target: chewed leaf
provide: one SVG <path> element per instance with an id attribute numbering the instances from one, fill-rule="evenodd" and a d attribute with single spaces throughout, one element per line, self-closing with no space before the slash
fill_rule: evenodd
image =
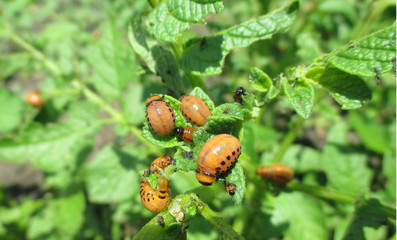
<path id="1" fill-rule="evenodd" d="M 244 116 L 241 108 L 238 104 L 234 103 L 226 103 L 217 107 L 212 111 L 212 115 L 215 116 L 220 115 L 233 116 L 241 120 L 243 120 Z"/>
<path id="2" fill-rule="evenodd" d="M 303 80 L 297 79 L 291 86 L 287 81 L 283 81 L 284 91 L 288 98 L 291 104 L 295 110 L 302 118 L 307 119 L 311 116 L 312 109 L 314 104 L 314 92 L 313 88 L 310 84 Z"/>
<path id="3" fill-rule="evenodd" d="M 180 62 L 181 67 L 186 71 L 191 72 L 195 75 L 203 76 L 216 75 L 222 73 L 222 67 L 225 58 L 228 53 L 235 48 L 247 47 L 254 42 L 263 39 L 268 39 L 274 34 L 283 31 L 288 30 L 290 26 L 294 23 L 299 6 L 299 1 L 294 1 L 286 7 L 277 10 L 267 15 L 254 19 L 208 37 L 194 40 L 189 43 Z"/>
<path id="4" fill-rule="evenodd" d="M 353 75 L 366 76 L 375 76 L 390 71 L 395 63 L 396 59 L 396 26 L 394 23 L 393 25 L 359 40 L 348 46 L 343 48 L 341 51 L 336 51 L 336 55 L 331 55 L 328 60 L 337 68 Z"/>
<path id="5" fill-rule="evenodd" d="M 246 189 L 246 181 L 243 169 L 239 163 L 237 162 L 232 170 L 230 174 L 227 175 L 225 179 L 228 183 L 232 183 L 236 185 L 236 189 L 235 194 L 232 199 L 236 205 L 242 204 L 241 203 L 244 197 Z"/>
<path id="6" fill-rule="evenodd" d="M 170 96 L 166 95 L 165 94 L 163 98 L 166 103 L 168 103 L 173 110 L 175 117 L 175 125 L 179 127 L 183 127 L 186 126 L 186 123 L 180 110 L 180 107 L 181 103 L 176 99 Z"/>
<path id="7" fill-rule="evenodd" d="M 176 161 L 176 165 L 178 170 L 187 171 L 192 171 L 196 169 L 197 168 L 197 164 L 195 159 L 194 156 L 193 150 L 189 151 L 185 151 L 180 149 L 177 149 L 179 150 L 175 153 L 174 158 Z"/>
<path id="8" fill-rule="evenodd" d="M 168 0 L 167 5 L 170 12 L 174 17 L 181 21 L 192 23 L 204 23 L 206 16 L 210 13 L 219 13 L 223 9 L 223 5 L 222 0 L 187 0 L 183 1 L 177 0 Z"/>
<path id="9" fill-rule="evenodd" d="M 179 143 L 177 137 L 173 134 L 172 133 L 169 135 L 165 136 L 161 136 L 157 134 L 149 127 L 147 123 L 145 123 L 143 129 L 142 133 L 142 137 L 146 139 L 149 142 L 157 146 L 165 148 L 171 148 L 176 146 L 180 144 Z"/>

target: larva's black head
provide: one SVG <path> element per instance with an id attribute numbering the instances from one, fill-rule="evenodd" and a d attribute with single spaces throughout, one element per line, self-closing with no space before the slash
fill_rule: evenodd
<path id="1" fill-rule="evenodd" d="M 243 100 L 242 101 L 242 96 L 245 95 L 246 95 L 246 90 L 242 87 L 238 87 L 233 94 L 233 99 L 234 97 L 235 101 L 241 104 Z"/>
<path id="2" fill-rule="evenodd" d="M 182 136 L 184 131 L 183 128 L 184 127 L 177 127 L 174 129 L 174 133 L 179 136 Z"/>

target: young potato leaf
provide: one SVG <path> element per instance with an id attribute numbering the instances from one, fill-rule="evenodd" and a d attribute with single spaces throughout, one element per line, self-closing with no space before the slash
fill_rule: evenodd
<path id="1" fill-rule="evenodd" d="M 363 107 L 365 105 L 365 101 L 371 99 L 372 94 L 370 90 L 364 81 L 360 77 L 349 74 L 339 70 L 335 68 L 326 68 L 318 67 L 310 70 L 306 73 L 306 77 L 316 82 L 329 90 L 333 97 L 338 103 L 342 105 L 342 109 L 347 110 L 355 109 Z"/>
<path id="2" fill-rule="evenodd" d="M 205 19 L 208 14 L 213 13 L 219 13 L 223 8 L 223 4 L 222 0 L 188 0 L 184 1 L 176 0 L 168 0 L 167 5 L 170 12 L 174 17 L 181 21 L 192 23 L 205 23 Z"/>
<path id="3" fill-rule="evenodd" d="M 327 234 L 325 222 L 326 217 L 318 200 L 299 192 L 287 193 L 283 192 L 274 200 L 274 209 L 272 215 L 271 224 L 281 226 L 284 224 L 290 225 L 284 232 L 285 237 L 292 240 L 312 240 L 327 239 Z M 292 222 L 291 219 L 300 219 Z M 310 228 L 310 231 L 306 230 Z"/>
<path id="4" fill-rule="evenodd" d="M 97 129 L 98 125 L 94 124 L 90 125 L 86 123 L 75 121 L 71 121 L 70 123 L 54 124 L 50 124 L 44 127 L 38 124 L 30 126 L 18 139 L 12 140 L 7 140 L 5 139 L 0 141 L 0 159 L 14 163 L 21 163 L 27 160 L 29 160 L 38 168 L 46 172 L 56 172 L 63 168 L 65 164 L 63 156 L 68 154 L 76 144 L 79 144 L 87 136 L 94 133 Z"/>
<path id="5" fill-rule="evenodd" d="M 223 8 L 223 4 L 221 0 L 207 1 L 209 0 L 188 0 L 184 1 L 176 0 L 167 0 L 169 1 L 160 3 L 149 15 L 147 22 L 148 31 L 158 39 L 169 43 L 175 42 L 181 33 L 193 23 L 204 23 L 205 17 L 210 13 L 219 13 Z"/>
<path id="6" fill-rule="evenodd" d="M 197 87 L 195 87 L 190 93 L 189 95 L 191 95 L 199 97 L 207 104 L 211 111 L 214 110 L 215 106 L 213 101 L 212 100 L 201 88 Z"/>
<path id="7" fill-rule="evenodd" d="M 328 185 L 333 188 L 345 192 L 353 194 L 361 194 L 369 188 L 372 176 L 372 172 L 368 169 L 366 161 L 367 157 L 363 152 L 356 151 L 347 145 L 347 125 L 344 123 L 338 123 L 329 131 L 327 138 L 327 142 L 323 150 L 321 158 L 322 168 L 327 175 Z M 360 178 L 360 182 L 356 180 Z"/>
<path id="8" fill-rule="evenodd" d="M 103 26 L 103 35 L 96 45 L 89 47 L 85 55 L 88 60 L 92 65 L 94 70 L 94 76 L 91 80 L 91 82 L 100 93 L 109 98 L 119 100 L 121 97 L 123 90 L 125 89 L 129 82 L 136 81 L 134 74 L 136 71 L 136 64 L 134 64 L 133 56 L 129 48 L 128 44 L 124 41 L 123 37 L 117 28 L 114 21 L 110 21 Z"/>
<path id="9" fill-rule="evenodd" d="M 181 150 L 183 149 L 177 149 L 179 150 L 175 153 L 174 158 L 176 161 L 176 165 L 178 170 L 187 171 L 185 172 L 190 171 L 196 170 L 197 166 L 197 161 L 194 157 L 194 155 L 193 150 L 189 151 Z"/>
<path id="10" fill-rule="evenodd" d="M 278 96 L 282 88 L 283 84 L 284 81 L 288 81 L 287 78 L 281 76 L 274 79 L 274 84 L 270 86 L 269 90 L 266 96 L 266 99 L 271 100 Z"/>
<path id="11" fill-rule="evenodd" d="M 241 204 L 242 201 L 244 197 L 246 189 L 246 180 L 243 169 L 240 164 L 236 162 L 230 174 L 227 175 L 225 179 L 228 183 L 232 183 L 236 185 L 236 189 L 235 194 L 232 198 L 233 202 L 237 205 Z"/>
<path id="12" fill-rule="evenodd" d="M 21 122 L 22 118 L 22 115 L 24 104 L 21 98 L 9 92 L 5 89 L 0 89 L 0 102 L 4 104 L 0 104 L 0 133 L 4 133 L 9 132 L 17 128 Z M 6 104 L 3 103 L 8 103 Z"/>
<path id="13" fill-rule="evenodd" d="M 361 40 L 353 41 L 353 43 L 348 46 L 344 47 L 339 51 L 337 51 L 329 56 L 328 61 L 341 70 L 354 75 L 365 76 L 371 77 L 372 76 L 377 76 L 383 73 L 390 71 L 395 63 L 396 59 L 396 26 L 395 24 L 367 36 Z"/>
<path id="14" fill-rule="evenodd" d="M 165 148 L 171 148 L 181 144 L 179 142 L 178 138 L 172 133 L 166 136 L 161 136 L 156 133 L 149 127 L 147 123 L 145 123 L 143 129 L 142 133 L 142 137 L 146 139 L 146 140 L 154 145 Z"/>
<path id="15" fill-rule="evenodd" d="M 299 1 L 293 1 L 287 6 L 270 13 L 267 15 L 260 17 L 230 28 L 226 30 L 204 38 L 194 40 L 187 44 L 187 48 L 184 53 L 180 62 L 180 66 L 186 71 L 191 72 L 195 75 L 202 76 L 216 75 L 221 73 L 225 57 L 229 52 L 235 48 L 239 48 L 246 47 L 256 41 L 269 38 L 276 33 L 288 30 L 290 26 L 294 23 L 298 11 L 299 5 Z"/>
<path id="16" fill-rule="evenodd" d="M 140 179 L 136 171 L 136 166 L 138 157 L 127 152 L 114 149 L 110 146 L 106 146 L 98 152 L 94 158 L 88 165 L 85 174 L 85 180 L 90 201 L 94 203 L 116 203 L 128 200 L 138 193 Z"/>
<path id="17" fill-rule="evenodd" d="M 261 70 L 260 69 L 255 67 L 251 67 L 250 70 L 250 83 L 252 87 L 256 90 L 260 92 L 267 92 L 272 85 L 272 82 L 269 76 Z"/>
<path id="18" fill-rule="evenodd" d="M 212 115 L 214 116 L 221 115 L 233 116 L 243 121 L 244 117 L 241 107 L 236 103 L 226 103 L 217 107 L 212 111 Z"/>
<path id="19" fill-rule="evenodd" d="M 211 116 L 207 118 L 207 123 L 205 127 L 205 131 L 216 135 L 219 134 L 230 134 L 240 139 L 242 138 L 242 120 L 234 116 L 223 115 L 220 115 L 216 116 Z"/>
<path id="20" fill-rule="evenodd" d="M 307 119 L 311 116 L 312 111 L 314 103 L 314 90 L 312 86 L 306 81 L 302 79 L 298 79 L 294 82 L 292 86 L 289 83 L 285 78 L 283 82 L 284 91 L 288 98 L 291 104 L 295 110 L 302 118 Z"/>

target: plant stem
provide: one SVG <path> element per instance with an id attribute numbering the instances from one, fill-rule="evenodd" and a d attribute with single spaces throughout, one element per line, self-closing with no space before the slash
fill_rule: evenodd
<path id="1" fill-rule="evenodd" d="M 294 124 L 291 127 L 288 133 L 287 134 L 284 138 L 280 146 L 277 151 L 272 160 L 272 163 L 276 163 L 280 162 L 285 153 L 288 148 L 293 142 L 295 139 L 298 132 L 301 128 L 305 120 L 304 118 L 298 117 L 298 118 Z"/>
<path id="2" fill-rule="evenodd" d="M 313 185 L 309 185 L 297 182 L 298 181 L 293 181 L 288 184 L 287 187 L 294 190 L 303 192 L 311 195 L 329 200 L 333 200 L 335 201 L 347 203 L 354 204 L 357 198 L 351 194 L 340 192 L 330 188 Z"/>
<path id="3" fill-rule="evenodd" d="M 127 123 L 122 114 L 121 114 L 115 109 L 107 103 L 95 93 L 89 89 L 85 87 L 77 80 L 73 80 L 72 83 L 77 89 L 81 89 L 82 92 L 86 98 L 100 107 L 105 110 L 108 114 L 112 116 L 114 120 L 115 121 L 123 125 L 125 125 L 136 138 L 147 146 L 151 151 L 157 155 L 161 155 L 162 151 L 155 147 L 144 139 L 141 134 L 142 132 L 138 128 Z"/>
<path id="4" fill-rule="evenodd" d="M 5 32 L 6 32 L 11 39 L 25 49 L 37 59 L 41 61 L 51 72 L 57 76 L 61 76 L 62 74 L 58 66 L 50 60 L 46 58 L 46 56 L 36 49 L 30 44 L 23 39 L 7 28 Z"/>
<path id="5" fill-rule="evenodd" d="M 234 239 L 232 240 L 239 239 L 245 239 L 232 229 L 232 227 L 222 219 L 214 212 L 208 206 L 208 205 L 203 202 L 196 196 L 192 196 L 192 199 L 196 206 L 199 213 L 209 222 L 219 231 L 226 235 L 229 239 Z"/>

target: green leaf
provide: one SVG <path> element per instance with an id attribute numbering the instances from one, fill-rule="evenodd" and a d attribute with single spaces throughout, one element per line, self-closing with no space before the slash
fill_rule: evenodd
<path id="1" fill-rule="evenodd" d="M 15 223 L 22 227 L 27 227 L 29 219 L 34 212 L 43 205 L 43 201 L 39 200 L 33 200 L 28 198 L 24 198 L 21 203 L 11 208 L 4 207 L 4 206 L 0 207 L 0 223 L 8 224 Z"/>
<path id="2" fill-rule="evenodd" d="M 140 180 L 136 172 L 137 156 L 139 153 L 132 155 L 126 152 L 117 150 L 109 146 L 106 146 L 99 152 L 97 154 L 87 167 L 85 177 L 85 181 L 87 186 L 88 196 L 91 202 L 96 203 L 115 203 L 125 201 L 135 196 L 138 192 Z"/>
<path id="3" fill-rule="evenodd" d="M 165 136 L 161 136 L 157 134 L 149 127 L 147 123 L 145 123 L 143 129 L 142 133 L 142 137 L 146 139 L 149 142 L 156 146 L 166 148 L 171 148 L 180 145 L 179 142 L 178 138 L 172 133 L 169 135 Z"/>
<path id="4" fill-rule="evenodd" d="M 290 193 L 282 193 L 275 199 L 273 212 L 271 220 L 272 224 L 281 226 L 285 224 L 289 225 L 287 229 L 285 230 L 284 235 L 287 239 L 296 240 L 317 240 L 328 239 L 325 222 L 325 215 L 318 200 L 299 192 L 294 192 Z"/>
<path id="5" fill-rule="evenodd" d="M 371 99 L 372 94 L 370 90 L 364 81 L 360 78 L 356 76 L 346 73 L 335 68 L 324 68 L 318 67 L 310 70 L 306 73 L 306 77 L 311 79 L 329 90 L 334 98 L 338 103 L 342 105 L 342 109 L 348 110 L 349 109 L 354 109 L 363 107 L 365 105 L 365 101 Z"/>
<path id="6" fill-rule="evenodd" d="M 137 81 L 134 75 L 136 71 L 136 67 L 129 47 L 124 40 L 123 37 L 116 27 L 115 22 L 113 20 L 106 22 L 103 27 L 103 35 L 97 44 L 89 48 L 85 54 L 86 57 L 93 67 L 94 71 L 94 76 L 91 80 L 91 82 L 99 92 L 108 98 L 119 100 L 121 97 L 123 90 L 125 89 L 129 82 Z"/>
<path id="7" fill-rule="evenodd" d="M 9 92 L 5 89 L 0 89 L 0 102 L 4 104 L 0 104 L 0 133 L 6 133 L 16 129 L 19 125 L 21 123 L 24 104 L 21 98 L 16 95 Z"/>
<path id="8" fill-rule="evenodd" d="M 297 45 L 298 49 L 297 54 L 306 64 L 311 64 L 317 56 L 321 55 L 321 50 L 317 43 L 316 39 L 320 38 L 319 37 L 313 33 L 309 32 L 303 32 L 297 36 Z"/>
<path id="9" fill-rule="evenodd" d="M 369 188 L 372 176 L 371 172 L 368 168 L 366 163 L 367 155 L 360 151 L 356 151 L 347 145 L 347 125 L 344 123 L 338 123 L 328 132 L 327 142 L 323 150 L 321 159 L 323 171 L 326 173 L 329 186 L 335 189 L 352 194 L 361 194 Z M 356 180 L 360 178 L 360 182 Z"/>
<path id="10" fill-rule="evenodd" d="M 27 160 L 29 160 L 38 168 L 46 172 L 55 172 L 60 170 L 66 165 L 66 161 L 59 161 L 65 159 L 63 156 L 67 155 L 76 144 L 80 144 L 85 139 L 83 138 L 91 134 L 96 130 L 98 125 L 90 125 L 86 123 L 74 121 L 61 124 L 50 124 L 44 127 L 37 124 L 33 125 L 29 128 L 16 140 L 0 140 L 0 159 L 14 163 L 21 163 Z"/>
<path id="11" fill-rule="evenodd" d="M 396 198 L 396 157 L 395 153 L 393 154 L 390 152 L 384 153 L 382 167 L 382 172 L 387 179 L 385 186 L 386 190 L 386 191 L 391 198 L 395 200 Z"/>
<path id="12" fill-rule="evenodd" d="M 214 116 L 221 115 L 232 116 L 237 118 L 238 119 L 243 120 L 244 118 L 244 116 L 240 106 L 236 103 L 226 103 L 217 107 L 212 111 L 212 115 Z"/>
<path id="13" fill-rule="evenodd" d="M 140 56 L 145 62 L 150 70 L 161 78 L 161 79 L 166 85 L 170 90 L 174 91 L 176 95 L 182 94 L 188 86 L 188 82 L 183 80 L 180 75 L 175 58 L 171 52 L 163 47 L 157 44 L 150 44 L 146 41 L 145 34 L 144 30 L 142 28 L 140 19 L 135 19 L 131 21 L 128 30 L 128 34 L 131 45 L 136 54 Z"/>
<path id="14" fill-rule="evenodd" d="M 285 81 L 289 81 L 284 77 L 279 76 L 274 80 L 275 82 L 274 84 L 270 86 L 269 90 L 266 96 L 267 99 L 271 100 L 278 96 L 282 88 L 284 80 Z"/>
<path id="15" fill-rule="evenodd" d="M 53 199 L 46 208 L 45 208 L 32 218 L 27 230 L 27 237 L 30 239 L 34 239 L 45 238 L 47 234 L 54 235 L 54 239 L 62 239 L 66 236 L 72 238 L 76 235 L 82 224 L 84 219 L 85 201 L 84 193 L 82 192 L 72 194 L 64 196 L 66 197 Z"/>
<path id="16" fill-rule="evenodd" d="M 143 30 L 141 25 L 142 23 L 140 18 L 137 18 L 132 20 L 128 26 L 128 35 L 129 41 L 135 53 L 141 57 L 144 61 L 149 69 L 154 73 L 156 72 L 155 67 L 156 63 L 151 51 L 151 46 L 147 43 L 144 31 Z"/>
<path id="17" fill-rule="evenodd" d="M 375 76 L 390 71 L 396 58 L 396 26 L 394 23 L 393 25 L 367 36 L 361 40 L 353 41 L 353 43 L 348 46 L 344 47 L 339 51 L 337 51 L 328 58 L 328 61 L 341 70 L 354 75 L 365 76 Z"/>
<path id="18" fill-rule="evenodd" d="M 230 134 L 240 139 L 242 138 L 242 120 L 234 116 L 222 115 L 219 115 L 215 116 L 211 116 L 207 118 L 207 123 L 204 130 L 215 135 L 220 134 L 227 133 L 225 134 Z"/>
<path id="19" fill-rule="evenodd" d="M 364 231 L 367 226 L 374 229 L 378 229 L 382 225 L 386 225 L 388 221 L 388 216 L 382 211 L 378 211 L 383 207 L 378 200 L 374 199 L 370 199 L 358 205 L 356 209 L 355 216 L 345 235 L 343 239 L 346 240 L 355 240 L 368 239 L 365 236 Z"/>
<path id="20" fill-rule="evenodd" d="M 294 1 L 286 7 L 277 10 L 266 15 L 246 22 L 210 36 L 199 39 L 196 39 L 187 44 L 187 48 L 184 53 L 180 61 L 180 65 L 185 71 L 192 72 L 192 74 L 202 76 L 216 75 L 222 73 L 222 67 L 225 58 L 228 53 L 235 48 L 246 47 L 256 41 L 270 38 L 274 34 L 279 32 L 288 30 L 290 26 L 294 23 L 299 6 L 298 1 Z"/>
<path id="21" fill-rule="evenodd" d="M 203 101 L 207 104 L 211 111 L 214 110 L 215 106 L 214 103 L 210 97 L 199 87 L 195 87 L 190 93 L 189 95 L 200 97 Z"/>
<path id="22" fill-rule="evenodd" d="M 225 179 L 228 183 L 232 183 L 236 185 L 236 189 L 235 194 L 232 198 L 234 203 L 237 205 L 241 204 L 245 195 L 246 187 L 246 181 L 243 169 L 240 164 L 237 161 L 230 174 L 227 175 Z"/>
<path id="23" fill-rule="evenodd" d="M 289 101 L 295 110 L 302 118 L 307 119 L 311 116 L 312 111 L 314 103 L 314 90 L 312 86 L 306 81 L 302 79 L 296 79 L 292 86 L 289 83 L 285 78 L 283 82 L 284 91 L 287 96 Z"/>
<path id="24" fill-rule="evenodd" d="M 167 5 L 171 15 L 172 15 L 176 18 L 181 21 L 192 23 L 205 23 L 205 17 L 210 13 L 219 13 L 223 9 L 223 5 L 222 0 L 188 0 L 184 1 L 176 0 L 168 0 Z"/>
<path id="25" fill-rule="evenodd" d="M 321 168 L 321 159 L 320 152 L 313 148 L 308 147 L 301 145 L 291 145 L 286 152 L 281 161 L 281 163 L 285 164 L 296 172 L 300 172 L 319 171 Z"/>
<path id="26" fill-rule="evenodd" d="M 368 119 L 363 113 L 356 111 L 349 111 L 349 118 L 351 125 L 354 129 L 359 135 L 364 145 L 368 148 L 378 153 L 384 153 L 391 150 L 394 146 L 389 144 L 390 140 L 388 131 L 387 130 L 387 125 L 375 122 L 371 119 Z"/>
<path id="27" fill-rule="evenodd" d="M 158 39 L 167 42 L 175 42 L 180 34 L 192 23 L 204 23 L 205 17 L 210 13 L 219 13 L 223 8 L 223 3 L 219 0 L 210 1 L 206 0 L 188 0 L 184 1 L 174 0 L 169 0 L 169 1 L 160 3 L 149 15 L 147 22 L 148 31 Z"/>
<path id="28" fill-rule="evenodd" d="M 272 82 L 269 76 L 261 70 L 260 69 L 255 67 L 251 67 L 250 70 L 250 83 L 252 87 L 256 90 L 260 92 L 267 92 L 272 85 Z"/>
<path id="29" fill-rule="evenodd" d="M 179 149 L 177 149 L 179 150 L 175 153 L 174 158 L 176 161 L 176 165 L 178 170 L 187 171 L 191 171 L 196 170 L 197 166 L 197 163 L 195 159 L 193 158 L 194 154 L 192 150 L 191 151 L 187 151 Z"/>

